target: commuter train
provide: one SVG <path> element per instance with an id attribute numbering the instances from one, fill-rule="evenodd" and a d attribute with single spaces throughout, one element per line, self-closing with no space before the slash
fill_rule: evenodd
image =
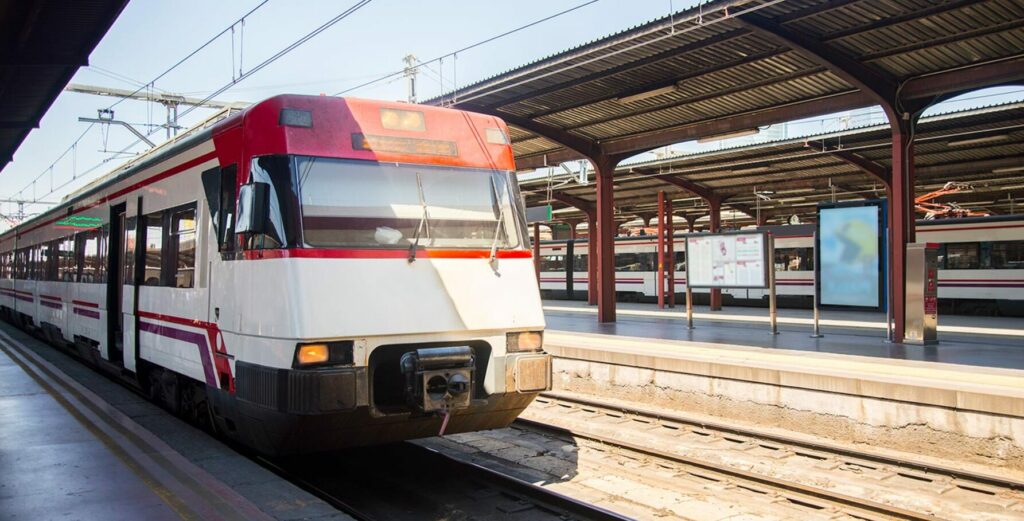
<path id="1" fill-rule="evenodd" d="M 541 349 L 544 320 L 506 125 L 494 117 L 441 108 L 347 98 L 281 95 L 195 129 L 74 194 L 53 209 L 0 235 L 0 307 L 5 318 L 134 382 L 157 402 L 262 452 L 278 454 L 310 452 L 451 433 L 505 427 L 542 391 L 550 388 L 550 358 Z"/>
<path id="2" fill-rule="evenodd" d="M 1024 316 L 1024 216 L 997 216 L 917 221 L 917 241 L 939 243 L 939 304 L 947 312 L 996 314 Z M 813 300 L 814 258 L 814 225 L 762 226 L 775 235 L 774 259 L 778 301 L 780 306 L 809 307 Z M 547 298 L 574 299 L 585 298 L 588 284 L 586 239 L 573 241 L 544 241 L 541 246 L 540 265 L 542 295 Z M 617 238 L 615 246 L 616 292 L 619 299 L 648 301 L 656 299 L 656 238 L 647 236 Z M 724 301 L 745 305 L 765 305 L 768 291 L 758 289 L 722 289 Z M 685 238 L 678 233 L 674 239 L 676 292 L 680 295 L 685 289 Z M 706 301 L 708 290 L 694 288 L 696 302 Z"/>

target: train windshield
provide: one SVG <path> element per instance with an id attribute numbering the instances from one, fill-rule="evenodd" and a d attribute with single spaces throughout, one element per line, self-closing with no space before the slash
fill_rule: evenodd
<path id="1" fill-rule="evenodd" d="M 383 247 L 408 248 L 412 245 L 438 248 L 523 248 L 525 220 L 514 172 L 405 164 L 387 164 L 364 161 L 298 156 L 294 162 L 301 204 L 303 236 L 306 245 L 312 247 Z"/>

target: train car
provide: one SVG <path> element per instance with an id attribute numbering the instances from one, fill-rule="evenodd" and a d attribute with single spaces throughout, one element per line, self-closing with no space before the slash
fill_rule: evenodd
<path id="1" fill-rule="evenodd" d="M 436 435 L 507 426 L 550 382 L 550 358 L 542 351 L 543 316 L 506 125 L 498 118 L 448 109 L 347 98 L 285 95 L 274 97 L 195 130 L 81 190 L 46 213 L 0 235 L 0 309 L 5 317 L 55 343 L 72 347 L 102 367 L 133 381 L 164 406 L 200 422 L 208 418 L 221 433 L 268 454 L 302 453 Z"/>
<path id="2" fill-rule="evenodd" d="M 939 243 L 939 304 L 945 312 L 995 314 L 1024 316 L 1024 232 L 1024 219 L 1018 215 L 917 221 L 917 241 Z M 814 264 L 814 225 L 761 227 L 775 235 L 774 259 L 779 306 L 810 307 L 813 296 Z M 541 247 L 541 290 L 545 298 L 566 299 L 585 298 L 588 280 L 586 239 L 574 241 L 544 241 Z M 650 301 L 656 299 L 656 240 L 651 237 L 618 237 L 615 244 L 616 294 L 621 300 Z M 766 305 L 766 290 L 727 289 L 722 291 L 726 302 L 748 305 Z M 677 234 L 674 241 L 677 293 L 685 291 L 685 235 Z M 695 301 L 705 300 L 708 290 L 695 289 Z"/>

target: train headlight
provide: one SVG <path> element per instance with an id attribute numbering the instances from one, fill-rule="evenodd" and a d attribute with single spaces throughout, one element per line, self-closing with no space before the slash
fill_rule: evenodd
<path id="1" fill-rule="evenodd" d="M 296 349 L 293 367 L 297 368 L 324 365 L 341 365 L 353 363 L 353 340 L 322 343 L 299 344 Z"/>
<path id="2" fill-rule="evenodd" d="M 507 352 L 532 352 L 541 351 L 543 346 L 542 331 L 530 331 L 528 332 L 515 332 L 507 333 Z"/>

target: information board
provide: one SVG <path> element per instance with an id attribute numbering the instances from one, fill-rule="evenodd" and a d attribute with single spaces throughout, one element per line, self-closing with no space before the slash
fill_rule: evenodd
<path id="1" fill-rule="evenodd" d="M 738 233 L 689 235 L 686 244 L 686 272 L 687 284 L 694 288 L 768 288 L 767 235 L 763 232 L 741 232 Z"/>

